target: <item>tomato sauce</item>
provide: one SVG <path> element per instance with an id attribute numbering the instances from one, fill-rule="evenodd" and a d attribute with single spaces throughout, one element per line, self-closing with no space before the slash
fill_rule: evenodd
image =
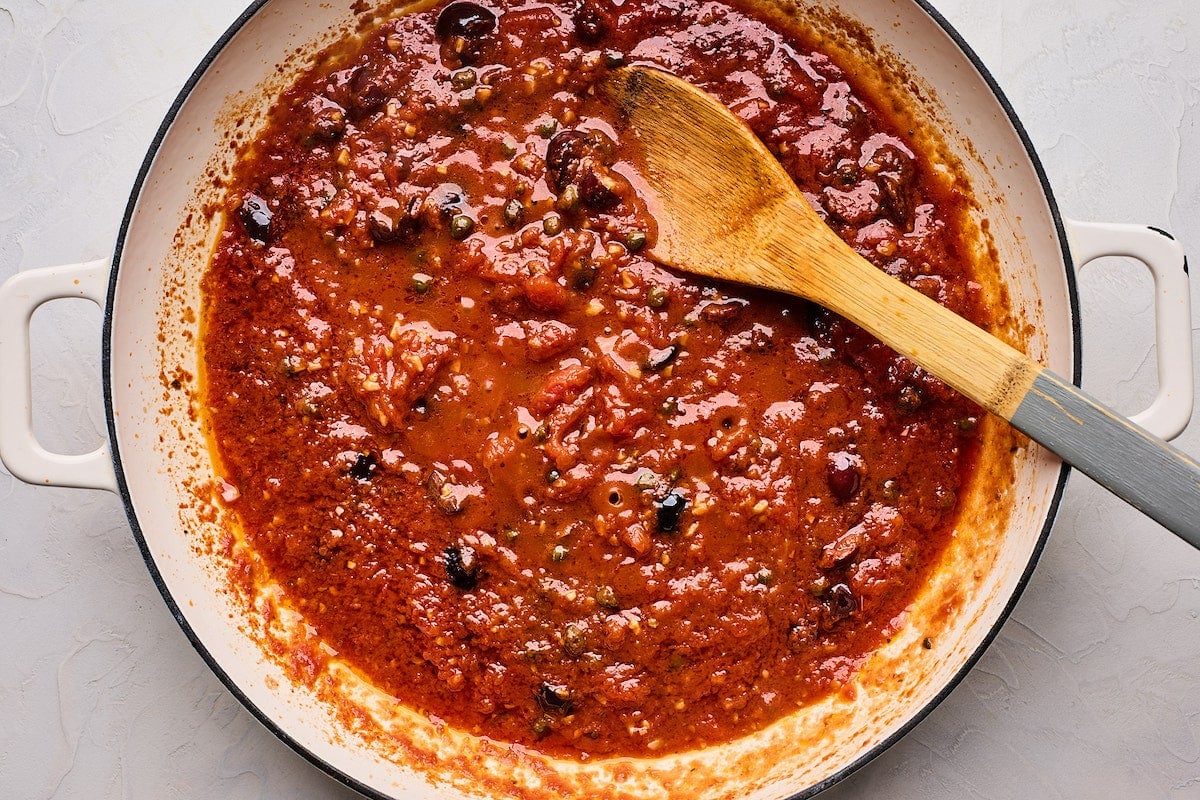
<path id="1" fill-rule="evenodd" d="M 265 129 L 240 159 L 227 198 L 226 223 L 204 282 L 206 412 L 228 485 L 227 502 L 289 601 L 338 655 L 399 701 L 481 735 L 573 756 L 661 754 L 724 741 L 757 729 L 837 688 L 888 637 L 947 540 L 977 448 L 977 409 L 852 325 L 810 303 L 674 273 L 646 257 L 656 228 L 631 179 L 635 169 L 593 84 L 622 63 L 658 64 L 716 94 L 761 136 L 820 214 L 871 262 L 981 325 L 990 322 L 959 225 L 965 201 L 938 181 L 925 146 L 855 89 L 845 66 L 749 8 L 719 0 L 460 2 L 396 17 L 365 37 L 334 48 L 281 97 Z"/>

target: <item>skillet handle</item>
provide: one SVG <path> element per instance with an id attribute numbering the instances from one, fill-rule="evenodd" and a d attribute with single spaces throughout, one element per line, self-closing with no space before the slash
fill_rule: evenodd
<path id="1" fill-rule="evenodd" d="M 13 276 L 0 287 L 0 397 L 0 459 L 15 477 L 28 483 L 65 487 L 101 489 L 117 492 L 117 483 L 107 442 L 92 452 L 80 455 L 66 455 L 49 452 L 37 441 L 32 425 L 32 382 L 29 343 L 29 324 L 35 310 L 48 301 L 63 298 L 85 298 L 105 307 L 109 265 L 107 259 L 80 264 L 24 271 Z"/>
<path id="2" fill-rule="evenodd" d="M 1168 441 L 1177 437 L 1187 425 L 1192 415 L 1194 402 L 1192 337 L 1187 260 L 1181 245 L 1169 234 L 1159 229 L 1141 225 L 1104 224 L 1066 220 L 1066 231 L 1077 270 L 1081 271 L 1091 262 L 1106 256 L 1126 256 L 1142 262 L 1153 275 L 1155 291 L 1157 371 L 1159 384 L 1157 396 L 1149 408 L 1130 418 L 1135 424 Z"/>

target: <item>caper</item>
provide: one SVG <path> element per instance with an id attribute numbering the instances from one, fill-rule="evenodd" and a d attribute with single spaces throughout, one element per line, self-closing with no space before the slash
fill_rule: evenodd
<path id="1" fill-rule="evenodd" d="M 635 482 L 635 487 L 643 491 L 653 489 L 658 485 L 659 481 L 658 476 L 653 472 L 649 470 L 645 470 L 640 472 Z"/>
<path id="2" fill-rule="evenodd" d="M 564 189 L 559 196 L 555 206 L 560 211 L 570 211 L 577 207 L 579 202 L 579 192 L 576 184 L 569 184 Z"/>
<path id="3" fill-rule="evenodd" d="M 454 72 L 451 77 L 451 83 L 454 88 L 461 91 L 471 88 L 475 85 L 477 78 L 475 70 L 470 68 L 465 68 Z"/>
<path id="4" fill-rule="evenodd" d="M 598 587 L 595 593 L 595 598 L 597 605 L 604 609 L 615 610 L 620 608 L 618 600 L 614 589 L 608 585 L 603 585 Z"/>
<path id="5" fill-rule="evenodd" d="M 556 214 L 550 214 L 543 219 L 543 229 L 546 234 L 550 236 L 554 236 L 560 233 L 563 227 L 562 218 Z"/>
<path id="6" fill-rule="evenodd" d="M 934 496 L 935 502 L 938 508 L 945 509 L 953 508 L 957 502 L 957 493 L 949 487 L 940 486 L 935 489 Z"/>
<path id="7" fill-rule="evenodd" d="M 665 306 L 669 299 L 669 291 L 665 288 L 657 285 L 649 287 L 647 291 L 647 304 L 653 308 L 661 308 Z"/>
<path id="8" fill-rule="evenodd" d="M 512 227 L 518 226 L 523 218 L 525 209 L 521 202 L 515 198 L 506 203 L 503 209 L 503 217 L 506 224 Z"/>
<path id="9" fill-rule="evenodd" d="M 625 246 L 631 252 L 635 253 L 643 249 L 647 243 L 647 236 L 645 232 L 639 230 L 635 230 L 628 233 L 625 238 Z"/>
<path id="10" fill-rule="evenodd" d="M 412 290 L 418 294 L 426 294 L 434 287 L 435 279 L 431 276 L 424 273 L 414 273 L 412 280 Z"/>
<path id="11" fill-rule="evenodd" d="M 859 176 L 858 164 L 848 161 L 839 165 L 835 171 L 835 178 L 843 187 L 849 187 L 858 182 Z"/>
<path id="12" fill-rule="evenodd" d="M 563 636 L 563 646 L 566 653 L 572 657 L 578 657 L 587 651 L 587 642 L 586 635 L 581 627 L 574 624 L 568 624 L 565 629 Z"/>
<path id="13" fill-rule="evenodd" d="M 606 66 L 613 69 L 618 68 L 624 65 L 626 60 L 624 54 L 618 51 L 609 50 L 604 52 L 604 62 Z"/>
<path id="14" fill-rule="evenodd" d="M 548 484 L 552 484 L 555 483 L 561 479 L 561 474 L 559 470 L 551 467 L 545 474 L 545 479 Z"/>
<path id="15" fill-rule="evenodd" d="M 321 409 L 312 398 L 305 396 L 299 399 L 296 404 L 297 411 L 303 416 L 313 418 L 321 418 Z"/>
<path id="16" fill-rule="evenodd" d="M 542 139 L 549 139 L 553 136 L 557 129 L 558 123 L 556 119 L 552 118 L 546 118 L 539 121 L 535 127 L 535 131 Z"/>
<path id="17" fill-rule="evenodd" d="M 505 158 L 510 159 L 516 156 L 518 151 L 517 143 L 513 140 L 506 138 L 501 142 L 501 152 Z"/>
<path id="18" fill-rule="evenodd" d="M 908 414 L 916 412 L 923 405 L 923 398 L 921 392 L 914 386 L 910 385 L 906 385 L 900 390 L 897 401 L 897 406 L 901 413 Z"/>
<path id="19" fill-rule="evenodd" d="M 473 231 L 475 223 L 472 218 L 464 214 L 457 214 L 450 220 L 450 233 L 451 237 L 457 240 L 465 239 Z"/>

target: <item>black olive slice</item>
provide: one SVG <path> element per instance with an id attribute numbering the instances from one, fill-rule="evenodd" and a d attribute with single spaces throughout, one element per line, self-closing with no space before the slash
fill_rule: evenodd
<path id="1" fill-rule="evenodd" d="M 658 530 L 663 533 L 675 533 L 678 529 L 681 517 L 687 506 L 687 498 L 679 492 L 672 490 L 656 503 L 656 519 Z"/>
<path id="2" fill-rule="evenodd" d="M 360 482 L 368 482 L 377 468 L 377 463 L 373 454 L 367 453 L 360 453 L 351 467 L 349 473 L 353 478 Z"/>
<path id="3" fill-rule="evenodd" d="M 468 546 L 451 545 L 444 552 L 445 570 L 452 585 L 463 590 L 470 590 L 476 588 L 481 570 L 481 565 L 473 549 Z"/>
<path id="4" fill-rule="evenodd" d="M 254 240 L 265 245 L 270 239 L 273 214 L 266 200 L 254 194 L 250 194 L 245 197 L 239 211 L 239 215 L 247 234 Z"/>
<path id="5" fill-rule="evenodd" d="M 481 38 L 495 31 L 497 20 L 496 13 L 474 2 L 463 1 L 451 3 L 439 14 L 435 29 L 438 40 L 443 41 L 455 36 L 466 38 Z"/>

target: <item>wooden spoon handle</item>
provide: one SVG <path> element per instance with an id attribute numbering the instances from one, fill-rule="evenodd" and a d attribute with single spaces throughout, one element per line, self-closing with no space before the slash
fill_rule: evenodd
<path id="1" fill-rule="evenodd" d="M 1200 464 L 1087 395 L 1079 389 L 1048 370 L 1042 370 L 1010 420 L 1013 425 L 1060 456 L 1079 470 L 1195 547 L 1200 550 Z"/>
<path id="2" fill-rule="evenodd" d="M 847 318 L 974 401 L 1004 419 L 1102 485 L 1200 549 L 1200 464 L 1090 397 L 1013 348 L 905 284 L 881 272 L 837 237 L 811 237 L 812 226 L 791 221 L 791 213 L 778 213 L 760 251 L 766 263 L 755 264 L 783 291 L 797 292 Z M 813 214 L 807 206 L 793 209 L 798 214 Z"/>
<path id="3" fill-rule="evenodd" d="M 771 215 L 769 226 L 762 231 L 758 250 L 749 256 L 757 261 L 748 268 L 760 285 L 803 296 L 848 319 L 992 413 L 1009 421 L 1042 368 L 1021 352 L 870 264 L 819 220 L 802 197 L 794 197 Z"/>

